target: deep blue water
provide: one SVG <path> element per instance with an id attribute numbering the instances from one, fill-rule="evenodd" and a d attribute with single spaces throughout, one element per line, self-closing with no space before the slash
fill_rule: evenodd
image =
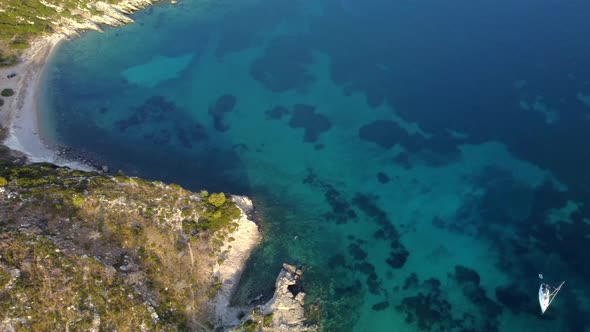
<path id="1" fill-rule="evenodd" d="M 137 24 L 95 33 L 64 43 L 54 56 L 44 78 L 42 117 L 46 139 L 87 155 L 125 173 L 180 184 L 189 188 L 249 195 L 254 198 L 265 233 L 264 243 L 254 254 L 237 295 L 236 302 L 270 292 L 282 262 L 304 264 L 307 300 L 320 306 L 326 331 L 584 331 L 590 326 L 590 265 L 586 253 L 590 245 L 590 150 L 586 146 L 590 138 L 590 8 L 588 1 L 521 0 L 517 1 L 289 0 L 213 1 L 182 0 L 178 5 L 160 4 L 134 15 Z M 567 280 L 566 286 L 543 317 L 536 300 L 540 272 L 549 283 Z"/>

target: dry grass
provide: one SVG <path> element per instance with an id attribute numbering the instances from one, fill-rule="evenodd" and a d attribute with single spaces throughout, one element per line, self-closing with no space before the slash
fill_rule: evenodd
<path id="1" fill-rule="evenodd" d="M 221 239 L 229 226 L 236 209 L 230 201 L 215 207 L 200 196 L 173 185 L 167 185 L 119 176 L 112 178 L 97 174 L 57 168 L 49 165 L 22 166 L 0 160 L 0 176 L 8 180 L 0 193 L 0 276 L 18 272 L 19 276 L 10 275 L 9 286 L 0 287 L 0 322 L 4 321 L 17 330 L 85 330 L 95 326 L 101 329 L 136 330 L 138 326 L 159 330 L 196 330 L 208 320 L 210 294 L 215 282 L 212 275 L 219 245 L 211 244 Z M 217 235 L 203 226 L 212 222 L 219 231 Z M 198 225 L 197 229 L 186 229 L 185 224 Z M 220 219 L 210 220 L 212 215 L 220 215 Z"/>

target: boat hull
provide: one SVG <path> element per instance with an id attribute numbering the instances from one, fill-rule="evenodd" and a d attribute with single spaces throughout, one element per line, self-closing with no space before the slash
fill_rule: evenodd
<path id="1" fill-rule="evenodd" d="M 538 294 L 539 302 L 541 308 L 542 314 L 546 311 L 549 306 L 550 302 L 550 291 L 548 286 L 544 284 L 541 284 L 539 290 Z"/>

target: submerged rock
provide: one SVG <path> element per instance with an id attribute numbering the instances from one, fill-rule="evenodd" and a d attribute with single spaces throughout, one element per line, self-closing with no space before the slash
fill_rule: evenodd
<path id="1" fill-rule="evenodd" d="M 295 104 L 293 108 L 293 113 L 288 125 L 292 128 L 305 128 L 303 141 L 307 143 L 312 142 L 316 142 L 321 134 L 331 129 L 332 125 L 328 118 L 324 114 L 316 113 L 315 106 L 303 104 Z"/>
<path id="2" fill-rule="evenodd" d="M 215 129 L 221 132 L 229 131 L 229 125 L 225 124 L 224 118 L 225 114 L 234 111 L 237 102 L 237 98 L 233 95 L 229 94 L 226 94 L 219 97 L 213 106 L 210 107 L 208 111 L 209 115 L 213 117 Z"/>
<path id="3" fill-rule="evenodd" d="M 389 149 L 398 144 L 403 146 L 407 151 L 414 152 L 419 151 L 423 140 L 420 136 L 410 134 L 396 122 L 389 120 L 376 120 L 359 128 L 358 134 L 360 139 L 373 143 L 384 149 Z"/>
<path id="4" fill-rule="evenodd" d="M 390 303 L 387 301 L 382 301 L 384 302 L 377 303 L 372 306 L 372 310 L 377 311 L 382 311 L 386 309 L 390 306 Z"/>
<path id="5" fill-rule="evenodd" d="M 389 183 L 390 181 L 390 179 L 388 175 L 382 172 L 378 172 L 376 175 L 376 177 L 379 183 L 384 184 Z"/>
<path id="6" fill-rule="evenodd" d="M 286 107 L 278 105 L 273 108 L 269 110 L 265 111 L 266 119 L 271 120 L 279 120 L 285 115 L 289 113 L 289 111 Z"/>
<path id="7" fill-rule="evenodd" d="M 311 51 L 298 36 L 279 36 L 270 42 L 266 48 L 263 56 L 253 61 L 250 70 L 251 77 L 258 81 L 271 91 L 276 92 L 281 92 L 293 89 L 298 90 L 304 89 L 315 79 L 308 71 L 307 66 L 313 63 L 313 57 Z"/>
<path id="8" fill-rule="evenodd" d="M 478 273 L 474 270 L 460 265 L 456 265 L 455 268 L 455 278 L 458 283 L 463 284 L 470 282 L 471 282 L 475 285 L 479 285 L 480 283 L 480 277 Z"/>

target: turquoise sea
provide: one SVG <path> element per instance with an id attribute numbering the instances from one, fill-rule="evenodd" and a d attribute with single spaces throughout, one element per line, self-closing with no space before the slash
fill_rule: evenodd
<path id="1" fill-rule="evenodd" d="M 125 173 L 178 184 L 194 190 L 205 189 L 252 196 L 257 206 L 257 216 L 266 238 L 249 263 L 235 301 L 240 303 L 262 294 L 269 297 L 282 262 L 302 264 L 306 270 L 304 285 L 308 303 L 320 306 L 325 331 L 590 331 L 590 147 L 590 2 L 583 0 L 482 0 L 478 1 L 398 0 L 181 0 L 176 6 L 164 2 L 133 15 L 137 23 L 94 33 L 63 43 L 52 58 L 44 76 L 41 107 L 42 131 L 48 141 Z M 566 284 L 547 312 L 541 316 L 537 296 L 540 282 L 556 283 L 566 279 Z"/>

